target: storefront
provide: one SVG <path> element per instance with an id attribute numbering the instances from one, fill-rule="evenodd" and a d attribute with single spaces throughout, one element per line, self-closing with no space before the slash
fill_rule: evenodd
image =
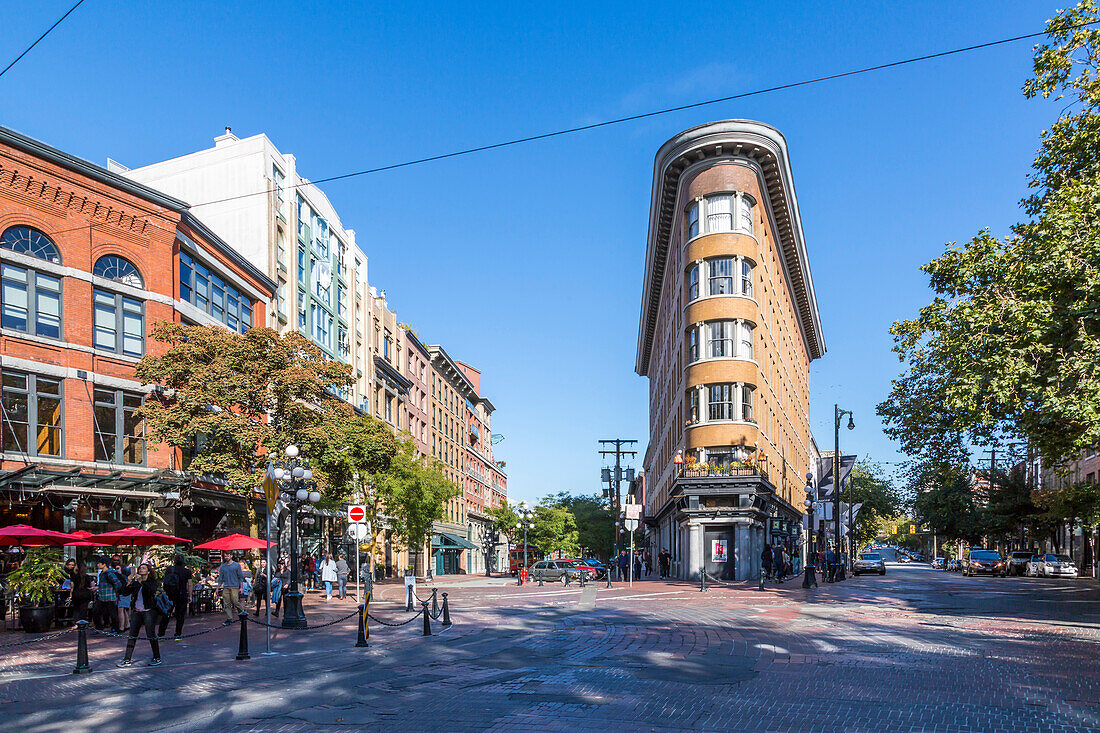
<path id="1" fill-rule="evenodd" d="M 461 557 L 461 553 L 466 550 L 476 550 L 477 546 L 462 537 L 451 533 L 441 532 L 432 535 L 431 548 L 435 575 L 444 575 L 465 573 Z"/>

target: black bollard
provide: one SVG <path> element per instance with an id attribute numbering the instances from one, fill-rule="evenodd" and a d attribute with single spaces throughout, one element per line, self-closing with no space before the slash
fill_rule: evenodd
<path id="1" fill-rule="evenodd" d="M 586 571 L 582 571 L 579 577 L 580 583 L 580 587 L 583 589 L 585 586 L 585 581 Z"/>
<path id="2" fill-rule="evenodd" d="M 368 645 L 365 632 L 366 622 L 366 604 L 359 604 L 359 613 L 358 636 L 355 646 L 358 647 L 367 647 Z"/>
<path id="3" fill-rule="evenodd" d="M 407 592 L 407 600 L 406 611 L 411 612 L 414 610 L 414 606 L 413 599 L 414 595 L 412 586 L 406 586 Z"/>
<path id="4" fill-rule="evenodd" d="M 538 579 L 538 583 L 539 587 L 543 587 L 543 576 L 540 572 Z"/>
<path id="5" fill-rule="evenodd" d="M 765 574 L 763 570 L 761 570 L 759 576 L 759 583 L 758 590 L 763 591 L 765 590 Z"/>
<path id="6" fill-rule="evenodd" d="M 438 589 L 433 587 L 432 592 L 432 597 L 431 601 L 432 605 L 432 617 L 437 619 L 439 615 L 438 598 Z"/>
<path id="7" fill-rule="evenodd" d="M 448 602 L 448 595 L 445 591 L 443 594 L 442 611 L 442 626 L 451 626 Z"/>
<path id="8" fill-rule="evenodd" d="M 428 601 L 422 601 L 422 610 L 424 619 L 423 630 L 423 635 L 428 636 L 432 635 L 428 605 Z"/>
<path id="9" fill-rule="evenodd" d="M 570 582 L 570 576 L 567 571 L 563 577 L 564 579 L 564 586 L 568 586 Z"/>
<path id="10" fill-rule="evenodd" d="M 247 613 L 242 611 L 239 615 L 239 622 L 241 626 L 240 631 L 238 652 L 235 659 L 239 661 L 251 659 L 248 651 L 247 628 Z"/>
<path id="11" fill-rule="evenodd" d="M 705 570 L 702 570 L 700 576 L 700 592 L 706 592 L 706 575 Z"/>
<path id="12" fill-rule="evenodd" d="M 77 623 L 78 638 L 77 663 L 72 674 L 80 674 L 92 672 L 92 670 L 89 664 L 87 650 L 87 630 L 88 622 L 80 619 Z"/>

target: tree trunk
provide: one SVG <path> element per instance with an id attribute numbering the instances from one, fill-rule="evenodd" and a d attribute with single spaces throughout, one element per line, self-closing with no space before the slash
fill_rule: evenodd
<path id="1" fill-rule="evenodd" d="M 245 497 L 244 496 L 249 535 L 254 538 L 258 538 L 258 522 L 256 510 L 251 495 L 251 490 Z"/>

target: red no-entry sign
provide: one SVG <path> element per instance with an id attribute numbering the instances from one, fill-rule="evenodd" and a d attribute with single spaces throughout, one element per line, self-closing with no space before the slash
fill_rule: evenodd
<path id="1" fill-rule="evenodd" d="M 360 523 L 366 521 L 366 507 L 363 505 L 348 505 L 348 521 L 354 523 Z"/>

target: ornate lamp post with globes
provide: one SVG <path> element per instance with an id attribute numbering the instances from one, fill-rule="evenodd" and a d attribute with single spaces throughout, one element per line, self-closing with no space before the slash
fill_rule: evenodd
<path id="1" fill-rule="evenodd" d="M 516 526 L 517 529 L 523 528 L 524 556 L 523 566 L 517 574 L 517 580 L 519 585 L 523 585 L 523 570 L 528 569 L 527 538 L 527 534 L 528 530 L 533 528 L 533 523 L 531 519 L 533 511 L 527 507 L 525 501 L 521 501 L 516 510 L 519 520 Z"/>
<path id="2" fill-rule="evenodd" d="M 814 502 L 813 474 L 808 472 L 806 476 L 806 485 L 805 489 L 806 495 L 804 502 L 807 512 L 808 535 L 806 541 L 807 553 L 805 565 L 805 575 L 802 588 L 817 587 L 815 568 L 816 556 L 814 545 L 814 540 L 816 536 Z"/>
<path id="3" fill-rule="evenodd" d="M 299 450 L 297 446 L 292 444 L 285 449 L 286 461 L 276 463 L 273 472 L 280 491 L 280 498 L 289 508 L 291 523 L 291 561 L 289 590 L 285 594 L 284 616 L 281 624 L 282 628 L 307 628 L 307 623 L 302 603 L 302 594 L 298 587 L 299 560 L 298 555 L 298 532 L 299 510 L 305 509 L 304 513 L 310 513 L 313 504 L 319 502 L 321 498 L 306 460 L 298 458 Z M 301 521 L 305 524 L 315 521 L 310 517 L 303 517 Z"/>

